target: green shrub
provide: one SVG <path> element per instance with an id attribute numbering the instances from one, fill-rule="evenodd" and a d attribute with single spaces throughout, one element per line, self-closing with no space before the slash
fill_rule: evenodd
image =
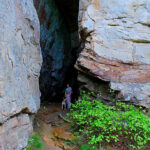
<path id="1" fill-rule="evenodd" d="M 32 139 L 31 137 L 28 141 L 28 146 L 26 150 L 38 150 L 36 149 L 43 150 L 44 148 L 44 146 L 41 140 L 41 138 L 37 133 L 33 133 Z"/>
<path id="2" fill-rule="evenodd" d="M 144 145 L 150 141 L 150 118 L 143 113 L 140 109 L 141 108 L 137 109 L 132 105 L 127 105 L 123 103 L 119 102 L 116 103 L 116 106 L 108 106 L 95 99 L 92 99 L 92 95 L 91 97 L 90 94 L 91 93 L 85 94 L 85 90 L 81 97 L 76 103 L 72 105 L 72 108 L 68 116 L 70 118 L 72 126 L 76 127 L 77 128 L 78 126 L 78 131 L 87 138 L 90 144 L 107 143 L 119 143 L 126 145 L 135 149 L 141 149 Z"/>

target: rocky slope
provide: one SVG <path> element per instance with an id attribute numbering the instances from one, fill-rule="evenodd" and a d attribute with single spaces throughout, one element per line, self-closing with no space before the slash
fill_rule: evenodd
<path id="1" fill-rule="evenodd" d="M 36 113 L 40 105 L 39 77 L 40 67 L 41 69 L 41 58 L 39 41 L 40 37 L 40 27 L 36 11 L 33 5 L 33 0 L 0 0 L 0 150 L 19 150 L 24 148 L 27 144 L 28 138 L 32 131 L 32 124 L 29 113 L 30 114 Z"/>
<path id="2" fill-rule="evenodd" d="M 96 91 L 99 92 L 99 88 L 101 88 L 101 80 L 105 81 L 110 84 L 110 87 L 115 90 L 120 91 L 119 97 L 124 97 L 125 101 L 131 101 L 137 104 L 150 108 L 150 2 L 146 0 L 118 0 L 109 0 L 105 1 L 101 0 L 81 0 L 80 3 L 79 18 L 79 22 L 81 38 L 85 45 L 84 44 L 83 50 L 76 64 L 76 68 L 80 71 L 79 80 L 83 82 L 87 88 L 97 88 Z M 91 76 L 98 79 L 100 84 L 98 85 L 91 81 L 91 80 L 87 75 Z"/>

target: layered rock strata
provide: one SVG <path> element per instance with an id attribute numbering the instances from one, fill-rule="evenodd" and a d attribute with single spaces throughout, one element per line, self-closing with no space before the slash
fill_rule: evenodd
<path id="1" fill-rule="evenodd" d="M 29 114 L 36 113 L 40 105 L 39 77 L 39 74 L 41 66 L 41 61 L 40 46 L 39 42 L 40 38 L 40 27 L 39 22 L 36 11 L 33 4 L 33 0 L 0 0 L 0 149 L 9 150 L 19 150 L 24 148 L 27 144 L 28 138 L 32 131 L 32 126 Z"/>
<path id="2" fill-rule="evenodd" d="M 83 50 L 76 64 L 76 68 L 81 72 L 102 80 L 106 81 L 110 83 L 110 87 L 115 90 L 120 91 L 125 101 L 131 101 L 136 104 L 139 104 L 148 108 L 150 108 L 150 2 L 145 0 L 125 0 L 110 0 L 106 1 L 100 0 L 80 0 L 79 22 L 81 39 L 84 43 Z"/>

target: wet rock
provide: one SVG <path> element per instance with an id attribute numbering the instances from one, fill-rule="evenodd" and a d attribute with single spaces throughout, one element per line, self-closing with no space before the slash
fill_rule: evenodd
<path id="1" fill-rule="evenodd" d="M 58 116 L 60 112 L 57 112 L 47 115 L 44 117 L 47 123 L 52 123 L 57 121 L 58 120 Z"/>
<path id="2" fill-rule="evenodd" d="M 40 105 L 39 77 L 39 74 L 41 66 L 41 59 L 39 39 L 40 39 L 40 27 L 38 17 L 32 1 L 22 0 L 0 0 L 0 125 L 1 123 L 0 130 L 1 134 L 0 135 L 0 143 L 1 149 L 10 150 L 14 149 L 16 150 L 20 150 L 26 146 L 29 135 L 32 131 L 31 122 L 28 115 L 21 115 L 22 112 L 31 114 L 36 113 Z"/>
<path id="3" fill-rule="evenodd" d="M 124 96 L 125 100 L 134 102 L 135 104 L 139 104 L 144 106 L 150 109 L 150 98 L 149 94 L 150 84 L 150 57 L 149 53 L 150 45 L 150 19 L 149 2 L 144 0 L 139 1 L 135 0 L 126 0 L 128 1 L 120 0 L 121 1 L 113 0 L 109 0 L 106 2 L 102 0 L 80 0 L 79 21 L 80 31 L 82 43 L 84 43 L 83 50 L 78 60 L 77 59 L 76 67 L 79 71 L 89 75 L 95 78 L 109 82 L 112 89 L 121 91 L 122 95 Z"/>
<path id="4" fill-rule="evenodd" d="M 54 129 L 53 127 L 52 133 L 51 133 L 53 138 L 60 139 L 67 141 L 71 141 L 75 138 L 73 134 L 68 132 L 62 127 L 55 127 Z"/>

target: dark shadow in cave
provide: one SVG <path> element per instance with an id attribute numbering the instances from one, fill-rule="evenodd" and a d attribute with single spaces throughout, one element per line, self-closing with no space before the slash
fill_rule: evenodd
<path id="1" fill-rule="evenodd" d="M 43 64 L 41 70 L 39 84 L 40 82 L 41 98 L 42 102 L 46 101 L 51 102 L 57 102 L 62 101 L 62 97 L 64 96 L 64 91 L 68 82 L 73 88 L 73 99 L 77 99 L 78 93 L 77 70 L 73 67 L 76 61 L 80 50 L 80 45 L 78 33 L 78 18 L 79 0 L 42 0 L 34 0 L 35 6 L 36 7 L 40 22 L 41 38 L 41 47 L 43 59 Z"/>

